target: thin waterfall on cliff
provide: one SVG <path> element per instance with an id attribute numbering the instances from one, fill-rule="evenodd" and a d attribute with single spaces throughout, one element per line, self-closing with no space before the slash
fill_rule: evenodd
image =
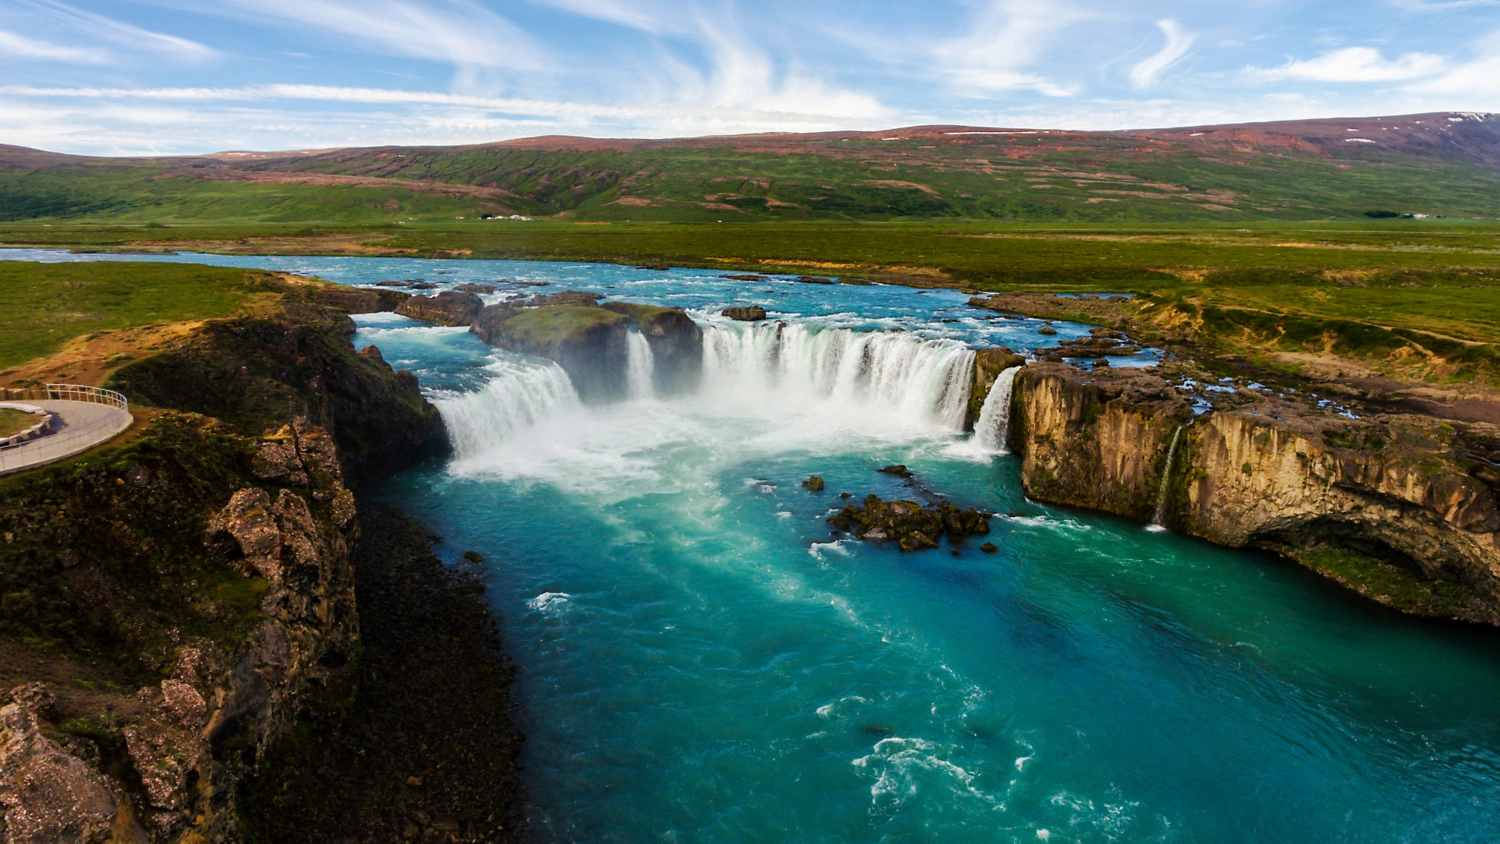
<path id="1" fill-rule="evenodd" d="M 1186 426 L 1180 424 L 1174 432 L 1169 448 L 1158 493 L 1153 521 L 1148 529 L 1155 531 L 1166 531 L 1164 520 L 1170 483 L 1176 454 L 1181 436 Z"/>
<path id="2" fill-rule="evenodd" d="M 648 341 L 643 335 L 635 331 L 627 333 L 627 396 L 634 400 L 647 399 L 653 397 L 654 357 Z"/>
<path id="3" fill-rule="evenodd" d="M 739 385 L 748 388 L 803 391 L 819 397 L 881 405 L 911 418 L 930 418 L 955 431 L 963 430 L 976 354 L 957 341 L 926 340 L 904 332 L 861 332 L 848 329 L 818 329 L 804 325 L 780 323 L 740 324 L 707 324 L 704 333 L 704 376 L 710 383 Z"/>
<path id="4" fill-rule="evenodd" d="M 555 364 L 505 354 L 485 368 L 495 376 L 481 390 L 469 393 L 433 396 L 432 400 L 443 416 L 455 454 L 460 459 L 482 453 L 515 434 L 518 430 L 536 425 L 559 412 L 581 407 L 580 400 L 567 374 Z"/>
<path id="5" fill-rule="evenodd" d="M 1003 371 L 992 385 L 975 426 L 974 437 L 975 445 L 984 452 L 1004 454 L 1006 450 L 1014 383 L 1022 367 L 1012 367 Z"/>

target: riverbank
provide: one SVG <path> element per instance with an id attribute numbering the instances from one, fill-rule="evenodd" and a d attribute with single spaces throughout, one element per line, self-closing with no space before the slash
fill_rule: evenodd
<path id="1" fill-rule="evenodd" d="M 518 762 L 523 740 L 510 717 L 510 688 L 516 669 L 508 663 L 476 569 L 445 566 L 433 552 L 428 530 L 392 507 L 360 501 L 361 540 L 355 555 L 355 589 L 360 615 L 361 645 L 353 699 L 336 710 L 303 720 L 265 760 L 240 809 L 248 839 L 256 842 L 395 841 L 517 842 L 526 840 L 525 794 Z"/>
<path id="2" fill-rule="evenodd" d="M 516 736 L 506 722 L 508 677 L 480 589 L 471 578 L 449 574 L 426 549 L 423 530 L 384 512 L 372 518 L 350 490 L 447 453 L 447 429 L 409 371 L 395 371 L 375 350 L 355 351 L 349 312 L 390 310 L 395 297 L 269 274 L 164 270 L 158 279 L 203 281 L 173 287 L 175 317 L 204 317 L 180 322 L 128 318 L 99 332 L 92 323 L 32 335 L 55 355 L 30 359 L 3 374 L 13 384 L 77 374 L 128 393 L 139 419 L 128 434 L 81 456 L 0 480 L 0 835 L 9 842 L 96 841 L 167 842 L 244 840 L 250 819 L 270 825 L 263 841 L 327 840 L 335 826 L 283 826 L 246 808 L 271 760 L 295 753 L 310 718 L 339 735 L 382 722 L 374 696 L 433 726 L 410 746 L 394 734 L 372 744 L 388 751 L 391 768 L 409 768 L 396 785 L 433 781 L 437 790 L 411 817 L 437 838 L 470 830 L 490 840 L 523 826 L 518 786 L 496 789 L 496 811 L 476 818 L 442 806 L 484 804 L 479 788 L 445 781 L 444 765 L 514 776 Z M 442 717 L 464 695 L 435 678 L 484 677 L 462 718 L 495 726 L 481 758 L 450 739 L 471 736 Z M 129 284 L 118 265 L 70 267 L 64 288 Z M 57 273 L 20 274 L 12 282 L 57 287 Z M 391 641 L 423 647 L 393 656 Z M 425 638 L 420 628 L 430 623 L 445 635 Z M 19 289 L 17 309 L 38 290 Z M 0 322 L 21 317 L 0 306 Z"/>

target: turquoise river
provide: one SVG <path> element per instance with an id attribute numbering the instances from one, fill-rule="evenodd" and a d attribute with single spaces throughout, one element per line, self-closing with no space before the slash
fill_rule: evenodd
<path id="1" fill-rule="evenodd" d="M 180 255 L 136 258 L 280 269 L 352 284 L 419 277 L 442 287 L 465 281 L 524 280 L 687 308 L 705 329 L 705 382 L 695 394 L 663 399 L 651 390 L 649 354 L 632 356 L 632 399 L 608 406 L 584 407 L 556 366 L 489 348 L 467 333 L 387 315 L 360 317 L 357 343 L 416 373 L 451 427 L 452 460 L 406 473 L 364 493 L 398 503 L 444 537 L 438 553 L 452 561 L 471 548 L 485 556 L 492 599 L 516 663 L 533 822 L 542 840 L 644 842 L 1492 842 L 1500 840 L 1500 636 L 1491 630 L 1406 618 L 1363 601 L 1277 557 L 1222 549 L 1123 521 L 1027 501 L 1014 457 L 999 452 L 994 431 L 965 434 L 956 412 L 975 348 L 1002 344 L 1024 351 L 1086 332 L 1076 325 L 1044 337 L 1036 320 L 980 319 L 957 293 L 724 279 L 711 272 L 545 263 Z M 971 545 L 911 555 L 830 535 L 825 520 L 842 492 L 937 499 L 995 511 L 992 556 Z M 762 303 L 785 328 L 725 322 L 719 308 Z M 7 250 L 12 260 L 94 260 L 106 257 Z M 904 462 L 917 474 L 910 485 L 875 469 Z M 822 495 L 800 486 L 813 473 L 828 479 Z"/>

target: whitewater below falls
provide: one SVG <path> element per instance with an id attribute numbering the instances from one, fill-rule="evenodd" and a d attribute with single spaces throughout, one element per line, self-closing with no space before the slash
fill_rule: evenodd
<path id="1" fill-rule="evenodd" d="M 705 382 L 698 394 L 665 399 L 652 395 L 644 343 L 631 343 L 631 401 L 586 408 L 557 366 L 491 349 L 467 333 L 385 315 L 359 317 L 358 345 L 376 344 L 395 366 L 414 370 L 452 428 L 452 461 L 407 473 L 364 493 L 397 502 L 443 535 L 442 557 L 480 551 L 515 661 L 533 820 L 543 840 L 646 842 L 1292 842 L 1494 842 L 1500 836 L 1500 639 L 1492 630 L 1399 617 L 1270 555 L 1225 550 L 1120 520 L 1027 502 L 997 433 L 1005 414 L 989 406 L 977 435 L 960 431 L 974 346 L 1033 348 L 1087 333 L 1077 325 L 1043 338 L 1038 320 L 980 319 L 959 294 L 890 288 L 731 281 L 703 271 L 659 272 L 595 265 L 378 259 L 149 257 L 303 272 L 350 284 L 416 277 L 443 284 L 513 278 L 687 308 L 706 330 Z M 843 492 L 947 500 L 995 511 L 992 556 L 970 545 L 911 555 L 830 536 L 825 520 Z M 762 304 L 787 326 L 733 324 L 712 315 L 738 304 Z M 890 462 L 909 465 L 917 485 L 874 471 Z M 799 484 L 817 473 L 828 491 L 813 495 Z M 97 259 L 17 251 L 8 257 Z"/>

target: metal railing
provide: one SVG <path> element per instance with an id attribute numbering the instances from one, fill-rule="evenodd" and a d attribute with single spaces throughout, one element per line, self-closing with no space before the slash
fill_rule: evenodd
<path id="1" fill-rule="evenodd" d="M 133 422 L 127 397 L 115 391 L 82 385 L 48 384 L 43 387 L 23 390 L 11 389 L 0 390 L 0 401 L 85 403 L 105 406 L 111 409 L 83 424 L 68 424 L 63 411 L 57 408 L 45 408 L 54 414 L 52 433 L 0 451 L 0 475 L 47 464 L 75 455 L 107 441 L 127 429 Z"/>

